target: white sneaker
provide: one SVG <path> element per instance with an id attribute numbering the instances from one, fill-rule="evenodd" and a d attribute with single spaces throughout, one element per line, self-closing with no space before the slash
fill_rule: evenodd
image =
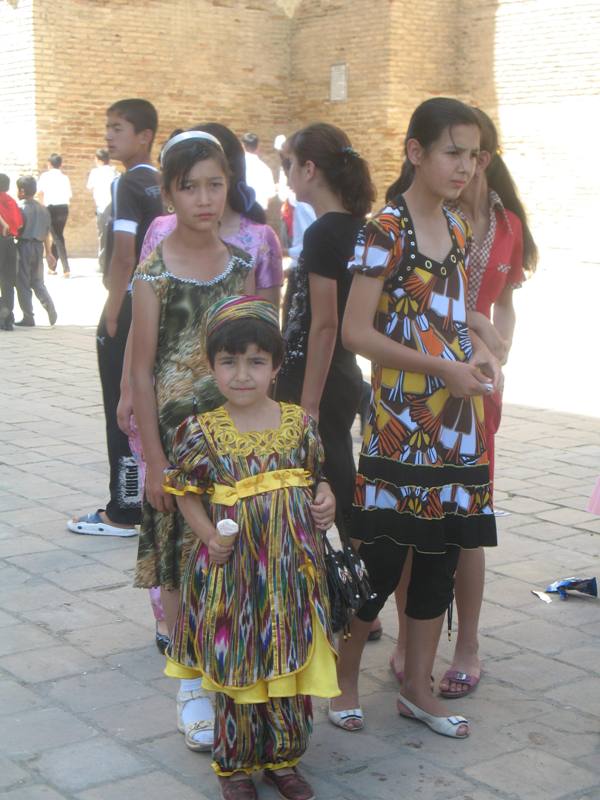
<path id="1" fill-rule="evenodd" d="M 210 698 L 204 690 L 185 691 L 179 690 L 177 697 L 177 725 L 178 731 L 184 733 L 186 746 L 193 751 L 208 751 L 212 750 L 214 739 L 214 728 L 215 720 L 213 707 Z M 183 710 L 186 704 L 193 700 L 204 700 L 202 712 L 205 718 L 186 723 L 183 720 Z"/>

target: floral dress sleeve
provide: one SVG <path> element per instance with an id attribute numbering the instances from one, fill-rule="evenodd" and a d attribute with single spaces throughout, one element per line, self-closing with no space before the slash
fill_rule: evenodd
<path id="1" fill-rule="evenodd" d="M 198 416 L 194 415 L 184 420 L 178 428 L 173 441 L 172 454 L 173 466 L 165 469 L 163 487 L 167 493 L 182 496 L 188 493 L 203 494 L 214 481 L 213 473 L 209 459 L 205 435 Z"/>
<path id="2" fill-rule="evenodd" d="M 133 287 L 138 280 L 142 280 L 150 284 L 158 299 L 162 303 L 168 290 L 168 278 L 165 272 L 165 267 L 162 258 L 162 252 L 160 246 L 151 252 L 149 256 L 138 265 L 133 275 L 132 281 Z"/>
<path id="3" fill-rule="evenodd" d="M 300 454 L 302 465 L 306 470 L 310 472 L 314 479 L 315 485 L 322 481 L 328 480 L 323 473 L 324 454 L 324 450 L 322 442 L 318 432 L 318 424 L 310 415 L 304 414 L 304 436 Z"/>
<path id="4" fill-rule="evenodd" d="M 401 264 L 406 234 L 407 219 L 402 217 L 400 210 L 392 204 L 384 208 L 375 216 L 365 224 L 358 236 L 354 254 L 347 267 L 351 272 L 386 281 Z"/>
<path id="5" fill-rule="evenodd" d="M 280 287 L 283 283 L 282 260 L 282 253 L 279 239 L 273 229 L 268 225 L 263 225 L 262 238 L 256 256 L 255 276 L 256 284 L 256 289 L 266 289 L 274 287 Z"/>

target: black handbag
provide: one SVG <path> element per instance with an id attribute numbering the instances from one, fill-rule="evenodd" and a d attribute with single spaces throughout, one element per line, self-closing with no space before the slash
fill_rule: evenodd
<path id="1" fill-rule="evenodd" d="M 332 629 L 334 633 L 341 632 L 347 637 L 349 625 L 353 615 L 363 606 L 366 601 L 374 597 L 370 587 L 367 570 L 362 560 L 349 543 L 342 540 L 342 546 L 341 550 L 336 550 L 325 535 L 325 559 Z"/>

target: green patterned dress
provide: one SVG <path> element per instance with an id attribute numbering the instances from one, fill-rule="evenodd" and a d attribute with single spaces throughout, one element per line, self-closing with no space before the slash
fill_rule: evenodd
<path id="1" fill-rule="evenodd" d="M 133 279 L 147 281 L 155 292 L 160 304 L 159 330 L 154 375 L 160 434 L 165 455 L 170 459 L 172 438 L 180 423 L 192 413 L 216 408 L 224 401 L 210 376 L 204 345 L 202 328 L 205 311 L 221 297 L 245 293 L 245 282 L 253 266 L 252 257 L 229 244 L 230 258 L 224 272 L 209 281 L 179 278 L 168 271 L 162 256 L 160 243 L 147 259 L 138 266 Z M 142 519 L 134 586 L 147 588 L 161 586 L 170 589 L 178 589 L 193 539 L 192 534 L 179 513 L 156 512 L 144 498 L 142 510 Z"/>

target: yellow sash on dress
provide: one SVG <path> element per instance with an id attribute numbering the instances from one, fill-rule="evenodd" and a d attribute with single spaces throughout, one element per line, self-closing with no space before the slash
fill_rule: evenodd
<path id="1" fill-rule="evenodd" d="M 292 487 L 309 487 L 312 483 L 312 476 L 309 471 L 299 468 L 289 468 L 261 473 L 238 481 L 232 486 L 221 484 L 215 484 L 207 490 L 211 503 L 229 506 L 233 506 L 241 499 L 267 492 Z"/>

